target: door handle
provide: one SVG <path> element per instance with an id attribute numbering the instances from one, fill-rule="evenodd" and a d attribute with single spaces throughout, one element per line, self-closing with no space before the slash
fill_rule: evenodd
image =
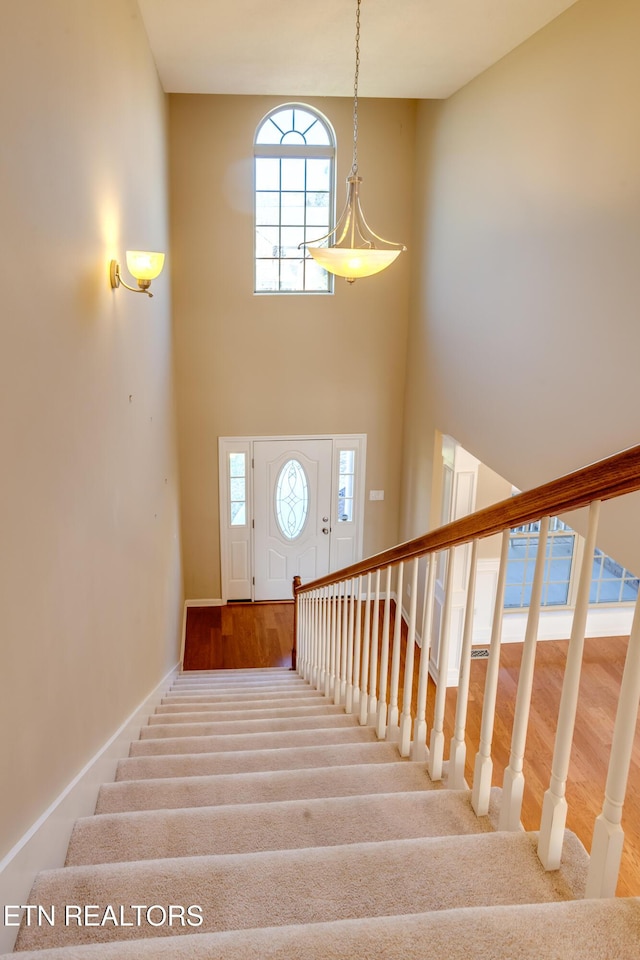
<path id="1" fill-rule="evenodd" d="M 324 516 L 322 519 L 324 523 L 327 523 L 329 521 L 329 517 L 328 516 Z"/>
<path id="2" fill-rule="evenodd" d="M 322 530 L 323 534 L 328 535 L 330 531 L 329 528 L 325 527 L 323 527 Z"/>

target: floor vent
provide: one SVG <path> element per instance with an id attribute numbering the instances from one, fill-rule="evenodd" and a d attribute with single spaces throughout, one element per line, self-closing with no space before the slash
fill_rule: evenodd
<path id="1" fill-rule="evenodd" d="M 486 648 L 478 648 L 472 649 L 471 654 L 471 659 L 487 659 L 489 656 L 489 648 L 485 647 Z"/>

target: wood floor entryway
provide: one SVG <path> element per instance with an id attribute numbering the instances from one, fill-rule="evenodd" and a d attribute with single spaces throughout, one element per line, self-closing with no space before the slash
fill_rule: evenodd
<path id="1" fill-rule="evenodd" d="M 231 603 L 220 607 L 187 607 L 184 670 L 233 669 L 253 667 L 271 667 L 290 666 L 293 634 L 293 601 L 262 603 Z"/>

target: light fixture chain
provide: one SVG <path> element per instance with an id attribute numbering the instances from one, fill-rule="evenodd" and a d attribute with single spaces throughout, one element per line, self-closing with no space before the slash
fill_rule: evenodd
<path id="1" fill-rule="evenodd" d="M 361 0 L 357 0 L 356 15 L 355 57 L 354 97 L 353 116 L 354 133 L 353 136 L 353 150 L 352 173 L 353 176 L 357 175 L 358 167 L 358 147 L 357 143 L 358 135 L 358 90 L 360 59 L 360 14 Z"/>

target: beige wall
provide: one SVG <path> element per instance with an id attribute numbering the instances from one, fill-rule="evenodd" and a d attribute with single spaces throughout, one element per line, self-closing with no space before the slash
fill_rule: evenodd
<path id="1" fill-rule="evenodd" d="M 0 373 L 0 646 L 1 650 L 0 859 L 177 661 L 181 603 L 181 581 L 171 369 L 170 290 L 168 273 L 154 283 L 154 300 L 108 287 L 108 262 L 129 247 L 167 248 L 165 103 L 135 3 L 131 0 L 25 0 L 3 4 L 0 38 L 0 130 L 0 271 L 2 278 Z"/>
<path id="2" fill-rule="evenodd" d="M 367 489 L 385 489 L 385 502 L 366 503 L 365 552 L 374 552 L 396 543 L 397 534 L 410 255 L 403 255 L 391 269 L 373 278 L 350 285 L 337 280 L 334 296 L 253 295 L 253 217 L 252 164 L 254 131 L 265 113 L 288 98 L 191 96 L 170 96 L 172 251 L 175 265 L 174 296 L 184 556 L 186 597 L 220 597 L 217 441 L 219 436 L 367 433 Z M 393 240 L 406 240 L 410 229 L 415 106 L 412 102 L 360 100 L 359 155 L 364 210 L 374 230 Z M 338 141 L 338 207 L 344 203 L 344 182 L 351 165 L 352 101 L 309 99 L 335 127 Z"/>
<path id="3" fill-rule="evenodd" d="M 417 533 L 427 512 L 430 474 L 426 464 L 435 428 L 452 435 L 480 459 L 523 490 L 638 442 L 640 326 L 638 322 L 640 295 L 640 115 L 637 102 L 640 85 L 640 5 L 634 0 L 580 0 L 557 20 L 443 104 L 420 104 L 418 113 L 416 269 L 410 332 L 405 437 L 419 445 L 406 447 L 404 488 L 410 493 L 402 521 L 403 535 Z M 601 545 L 633 569 L 640 570 L 640 543 L 637 504 L 628 521 L 613 517 L 617 510 L 606 509 Z"/>

